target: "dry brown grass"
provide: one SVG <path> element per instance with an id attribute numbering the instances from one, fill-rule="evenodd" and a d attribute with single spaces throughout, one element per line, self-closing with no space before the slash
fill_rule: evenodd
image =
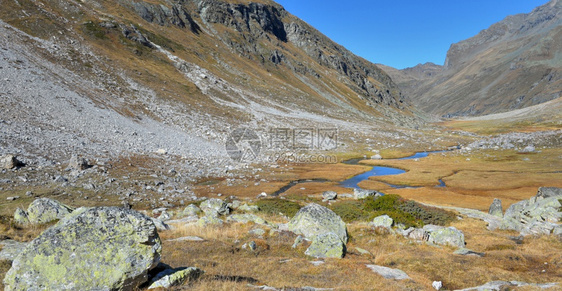
<path id="1" fill-rule="evenodd" d="M 362 162 L 371 165 L 379 165 L 405 169 L 406 173 L 399 175 L 379 177 L 373 177 L 368 181 L 362 182 L 359 186 L 380 191 L 391 194 L 397 194 L 409 199 L 431 204 L 472 208 L 486 210 L 494 197 L 502 199 L 505 209 L 512 203 L 531 197 L 536 194 L 537 188 L 543 186 L 562 187 L 562 173 L 558 172 L 562 168 L 561 149 L 544 149 L 540 153 L 528 154 L 520 154 L 513 151 L 482 151 L 468 155 L 460 155 L 454 152 L 443 154 L 435 154 L 417 161 L 411 160 L 367 160 Z M 381 182 L 399 185 L 422 186 L 417 189 L 395 189 Z M 447 188 L 436 188 L 439 178 L 446 182 Z"/>
<path id="2" fill-rule="evenodd" d="M 525 238 L 521 245 L 509 238 L 517 233 L 508 231 L 487 231 L 483 221 L 466 218 L 452 224 L 464 232 L 468 248 L 478 252 L 486 252 L 484 257 L 453 255 L 454 248 L 433 246 L 412 242 L 398 235 L 379 233 L 364 223 L 348 224 L 350 240 L 347 246 L 348 254 L 342 259 L 326 259 L 322 265 L 314 266 L 309 262 L 315 259 L 304 256 L 307 244 L 291 249 L 295 235 L 290 233 L 269 232 L 261 239 L 248 234 L 249 230 L 255 227 L 265 227 L 249 224 L 227 224 L 221 227 L 201 228 L 194 226 L 181 227 L 161 234 L 164 242 L 162 261 L 174 267 L 195 266 L 207 271 L 202 279 L 189 285 L 196 290 L 248 290 L 247 284 L 272 286 L 277 288 L 310 286 L 351 290 L 430 290 L 432 281 L 442 281 L 447 290 L 477 286 L 493 280 L 516 280 L 535 283 L 562 282 L 562 241 L 553 237 Z M 375 264 L 404 270 L 413 280 L 397 281 L 384 279 L 366 268 L 365 264 Z M 195 235 L 205 238 L 205 242 L 167 242 L 168 238 Z M 252 240 L 256 241 L 260 247 L 255 252 L 242 249 L 241 245 Z M 355 247 L 367 250 L 372 254 L 361 255 Z"/>

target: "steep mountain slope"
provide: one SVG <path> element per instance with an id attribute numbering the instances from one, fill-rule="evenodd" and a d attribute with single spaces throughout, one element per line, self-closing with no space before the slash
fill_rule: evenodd
<path id="1" fill-rule="evenodd" d="M 509 111 L 541 103 L 561 97 L 562 89 L 562 1 L 553 0 L 548 3 L 535 9 L 530 14 L 521 14 L 507 17 L 471 38 L 452 45 L 448 52 L 445 64 L 441 69 L 432 67 L 432 77 L 420 76 L 418 71 L 425 69 L 421 67 L 412 68 L 397 72 L 388 71 L 395 80 L 405 80 L 406 76 L 412 80 L 406 82 L 399 81 L 401 87 L 407 95 L 425 111 L 449 117 L 456 116 L 470 116 Z"/>
<path id="2" fill-rule="evenodd" d="M 230 131 L 239 126 L 250 126 L 264 131 L 276 127 L 327 127 L 340 129 L 342 133 L 359 131 L 366 132 L 396 125 L 416 125 L 419 121 L 405 103 L 399 89 L 385 72 L 332 41 L 272 1 L 215 0 L 140 1 L 6 0 L 0 6 L 1 46 L 0 74 L 6 79 L 0 85 L 2 124 L 1 152 L 47 153 L 63 157 L 73 152 L 97 152 L 104 148 L 116 153 L 137 152 L 152 152 L 160 148 L 179 155 L 199 157 L 207 161 L 226 154 L 221 145 Z"/>

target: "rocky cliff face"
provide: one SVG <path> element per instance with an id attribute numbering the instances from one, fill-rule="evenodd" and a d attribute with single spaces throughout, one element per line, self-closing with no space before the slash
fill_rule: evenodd
<path id="1" fill-rule="evenodd" d="M 400 79 L 409 78 L 416 81 L 399 84 L 402 90 L 425 111 L 448 117 L 459 116 L 481 115 L 508 111 L 538 104 L 561 97 L 562 91 L 562 66 L 560 55 L 562 51 L 562 3 L 558 0 L 554 0 L 535 9 L 531 13 L 509 16 L 473 37 L 452 45 L 448 52 L 443 69 L 431 77 L 421 76 L 414 68 L 390 73 Z"/>
<path id="2" fill-rule="evenodd" d="M 365 96 L 372 102 L 403 108 L 400 92 L 389 76 L 375 65 L 353 54 L 343 47 L 333 42 L 309 25 L 288 13 L 283 7 L 274 2 L 241 4 L 215 0 L 194 0 L 190 1 L 179 1 L 170 7 L 143 2 L 123 3 L 127 7 L 131 5 L 144 20 L 164 26 L 188 27 L 195 33 L 201 29 L 192 19 L 198 19 L 209 33 L 213 34 L 230 48 L 247 58 L 264 63 L 268 62 L 289 67 L 294 73 L 309 75 L 316 78 L 321 78 L 323 73 L 315 67 L 319 66 L 334 70 L 340 75 L 348 79 L 353 90 L 357 93 Z M 305 63 L 300 56 L 291 51 L 295 48 L 302 50 L 314 63 Z"/>

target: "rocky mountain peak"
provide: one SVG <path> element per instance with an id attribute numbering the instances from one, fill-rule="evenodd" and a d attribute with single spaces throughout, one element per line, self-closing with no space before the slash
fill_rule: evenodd
<path id="1" fill-rule="evenodd" d="M 531 13 L 508 16 L 503 20 L 490 26 L 490 27 L 481 31 L 480 33 L 473 37 L 451 45 L 446 57 L 445 68 L 449 69 L 462 64 L 465 60 L 470 58 L 476 54 L 485 50 L 489 47 L 503 41 L 508 41 L 525 36 L 543 33 L 554 27 L 562 24 L 562 4 L 557 0 L 552 0 L 546 4 L 535 8 Z"/>

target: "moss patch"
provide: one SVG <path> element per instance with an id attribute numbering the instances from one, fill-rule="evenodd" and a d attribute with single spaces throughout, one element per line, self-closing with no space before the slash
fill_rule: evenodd
<path id="1" fill-rule="evenodd" d="M 388 215 L 397 223 L 403 223 L 406 227 L 415 226 L 422 226 L 426 224 L 447 225 L 454 220 L 455 216 L 453 213 L 437 208 L 424 206 L 414 201 L 404 199 L 397 195 L 386 195 L 378 198 L 371 197 L 357 201 L 343 201 L 333 204 L 330 208 L 346 222 L 361 221 L 369 221 L 378 216 L 383 215 Z"/>
<path id="2" fill-rule="evenodd" d="M 301 205 L 295 202 L 290 201 L 276 198 L 272 199 L 266 199 L 258 201 L 256 204 L 259 208 L 259 211 L 270 214 L 277 215 L 281 213 L 288 217 L 292 217 L 301 209 Z"/>

